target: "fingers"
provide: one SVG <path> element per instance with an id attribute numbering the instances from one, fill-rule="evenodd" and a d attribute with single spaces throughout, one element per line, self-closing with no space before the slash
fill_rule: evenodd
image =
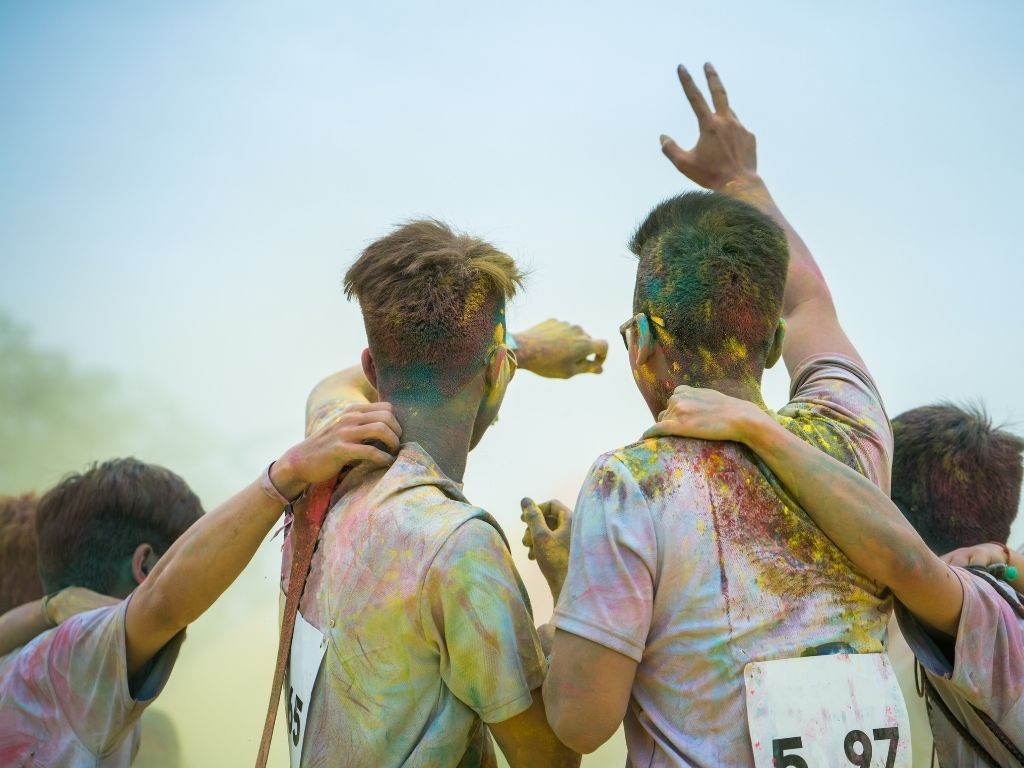
<path id="1" fill-rule="evenodd" d="M 548 528 L 554 531 L 560 529 L 566 522 L 566 516 L 567 508 L 556 500 L 550 500 L 539 505 L 539 507 L 543 515 Z"/>
<path id="2" fill-rule="evenodd" d="M 658 422 L 643 433 L 643 439 L 647 439 L 667 436 L 686 437 L 691 437 L 684 422 L 676 419 L 668 418 Z"/>
<path id="3" fill-rule="evenodd" d="M 348 428 L 341 439 L 347 443 L 365 443 L 373 440 L 378 441 L 385 446 L 390 452 L 395 453 L 399 450 L 400 438 L 388 424 L 381 422 L 374 422 L 367 424 Z"/>
<path id="4" fill-rule="evenodd" d="M 534 544 L 545 536 L 550 534 L 550 530 L 545 519 L 543 512 L 540 508 L 532 499 L 524 498 L 521 502 L 522 513 L 521 518 L 527 525 Z"/>
<path id="5" fill-rule="evenodd" d="M 667 422 L 660 421 L 649 428 L 643 433 L 642 438 L 643 440 L 667 436 L 670 434 L 667 427 Z"/>
<path id="6" fill-rule="evenodd" d="M 666 135 L 661 135 L 660 139 L 662 152 L 673 164 L 678 170 L 689 177 L 694 164 L 692 158 L 691 153 L 683 149 L 670 137 Z"/>
<path id="7" fill-rule="evenodd" d="M 607 356 L 609 346 L 607 341 L 602 339 L 595 339 L 590 342 L 591 351 L 585 361 L 583 361 L 584 367 L 581 369 L 587 372 L 600 373 Z"/>
<path id="8" fill-rule="evenodd" d="M 683 89 L 700 125 L 703 125 L 706 120 L 712 115 L 711 111 L 699 88 L 686 68 L 680 64 L 677 68 L 677 73 Z"/>
<path id="9" fill-rule="evenodd" d="M 364 445 L 359 444 L 347 446 L 346 454 L 350 457 L 349 461 L 361 461 L 378 466 L 390 466 L 395 460 L 394 456 L 370 445 Z"/>
<path id="10" fill-rule="evenodd" d="M 388 426 L 394 434 L 400 437 L 402 433 L 402 429 L 393 411 L 389 410 L 375 410 L 342 415 L 338 423 L 341 428 L 348 428 L 375 423 L 382 423 Z"/>
<path id="11" fill-rule="evenodd" d="M 712 64 L 709 62 L 705 64 L 704 68 L 715 111 L 719 113 L 728 113 L 730 110 L 727 94 L 719 76 Z"/>

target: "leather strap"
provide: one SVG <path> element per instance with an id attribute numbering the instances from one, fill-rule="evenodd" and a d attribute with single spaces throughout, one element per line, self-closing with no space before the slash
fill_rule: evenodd
<path id="1" fill-rule="evenodd" d="M 286 670 L 288 664 L 292 637 L 299 606 L 311 565 L 311 560 L 334 492 L 342 475 L 331 480 L 313 486 L 305 496 L 293 506 L 294 515 L 289 536 L 292 552 L 291 565 L 282 622 L 272 688 L 255 768 L 266 768 Z"/>

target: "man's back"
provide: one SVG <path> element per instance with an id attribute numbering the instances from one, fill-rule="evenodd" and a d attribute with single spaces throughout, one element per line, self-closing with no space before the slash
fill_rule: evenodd
<path id="1" fill-rule="evenodd" d="M 532 692 L 543 682 L 543 662 L 526 595 L 497 525 L 484 511 L 467 504 L 458 485 L 447 478 L 417 444 L 407 444 L 390 470 L 347 479 L 324 525 L 301 605 L 301 617 L 327 638 L 325 656 L 317 676 L 305 730 L 302 765 L 449 766 L 494 765 L 493 748 L 482 722 L 501 722 L 529 708 Z M 287 546 L 284 573 L 289 569 Z"/>
<path id="2" fill-rule="evenodd" d="M 822 653 L 881 651 L 890 604 L 876 585 L 859 574 L 747 450 L 740 445 L 675 438 L 650 439 L 601 457 L 592 469 L 576 507 L 569 574 L 554 616 L 557 627 L 622 653 L 639 662 L 626 724 L 631 764 L 661 766 L 751 766 L 742 670 L 748 662 Z M 794 378 L 794 400 L 778 417 L 794 433 L 826 449 L 885 487 L 888 480 L 889 431 L 881 405 L 868 376 L 848 360 L 817 357 L 802 365 Z"/>

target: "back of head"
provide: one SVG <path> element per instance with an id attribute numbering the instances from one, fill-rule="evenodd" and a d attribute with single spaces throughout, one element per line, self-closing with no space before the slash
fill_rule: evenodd
<path id="1" fill-rule="evenodd" d="M 33 493 L 20 496 L 0 497 L 0 613 L 41 597 L 43 593 L 37 567 L 37 550 L 35 526 L 35 516 L 38 500 Z"/>
<path id="2" fill-rule="evenodd" d="M 417 220 L 405 224 L 368 246 L 344 276 L 347 297 L 357 296 L 364 319 L 370 349 L 377 372 L 378 388 L 387 398 L 442 399 L 453 396 L 480 370 L 490 346 L 504 341 L 504 305 L 522 284 L 523 276 L 511 258 L 481 239 L 458 233 L 437 220 Z"/>
<path id="3" fill-rule="evenodd" d="M 721 193 L 689 192 L 664 201 L 654 208 L 637 230 L 628 246 L 639 258 L 633 310 L 659 317 L 666 329 L 653 328 L 659 339 L 698 367 L 690 371 L 700 381 L 754 374 L 759 380 L 781 316 L 789 255 L 784 233 L 774 221 L 751 206 Z"/>
<path id="4" fill-rule="evenodd" d="M 892 498 L 931 549 L 941 555 L 960 547 L 995 541 L 1005 543 L 1018 509 L 1022 481 L 1024 440 L 1008 431 L 993 427 L 987 414 L 980 408 L 961 408 L 947 403 L 913 409 L 893 418 L 894 450 L 892 481 Z"/>
<path id="5" fill-rule="evenodd" d="M 124 565 L 140 544 L 149 543 L 161 556 L 179 536 L 201 516 L 202 510 L 199 500 L 182 478 L 167 469 L 130 458 L 111 460 L 66 477 L 40 499 L 36 518 L 39 570 L 45 591 L 50 592 L 68 586 L 82 586 L 107 595 L 115 588 Z"/>

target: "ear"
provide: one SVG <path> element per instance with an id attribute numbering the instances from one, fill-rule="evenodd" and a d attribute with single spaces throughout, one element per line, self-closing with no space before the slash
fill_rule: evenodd
<path id="1" fill-rule="evenodd" d="M 361 357 L 361 361 L 364 374 L 371 385 L 375 390 L 378 389 L 376 368 L 369 348 L 364 348 Z"/>
<path id="2" fill-rule="evenodd" d="M 785 335 L 786 331 L 786 322 L 784 318 L 780 318 L 779 323 L 776 329 L 772 343 L 765 361 L 764 369 L 771 369 L 778 361 L 782 355 Z"/>
<path id="3" fill-rule="evenodd" d="M 485 373 L 489 394 L 498 394 L 503 395 L 505 390 L 513 375 L 513 353 L 505 344 L 498 344 L 487 358 Z"/>
<path id="4" fill-rule="evenodd" d="M 136 548 L 132 556 L 132 576 L 137 584 L 141 584 L 146 578 L 158 560 L 158 556 L 152 546 L 147 543 L 142 543 Z"/>
<path id="5" fill-rule="evenodd" d="M 654 351 L 656 341 L 652 332 L 647 317 L 643 315 L 637 318 L 636 325 L 637 332 L 635 337 L 636 341 L 635 349 L 630 351 L 633 357 L 632 363 L 634 367 L 638 367 L 646 363 Z"/>

